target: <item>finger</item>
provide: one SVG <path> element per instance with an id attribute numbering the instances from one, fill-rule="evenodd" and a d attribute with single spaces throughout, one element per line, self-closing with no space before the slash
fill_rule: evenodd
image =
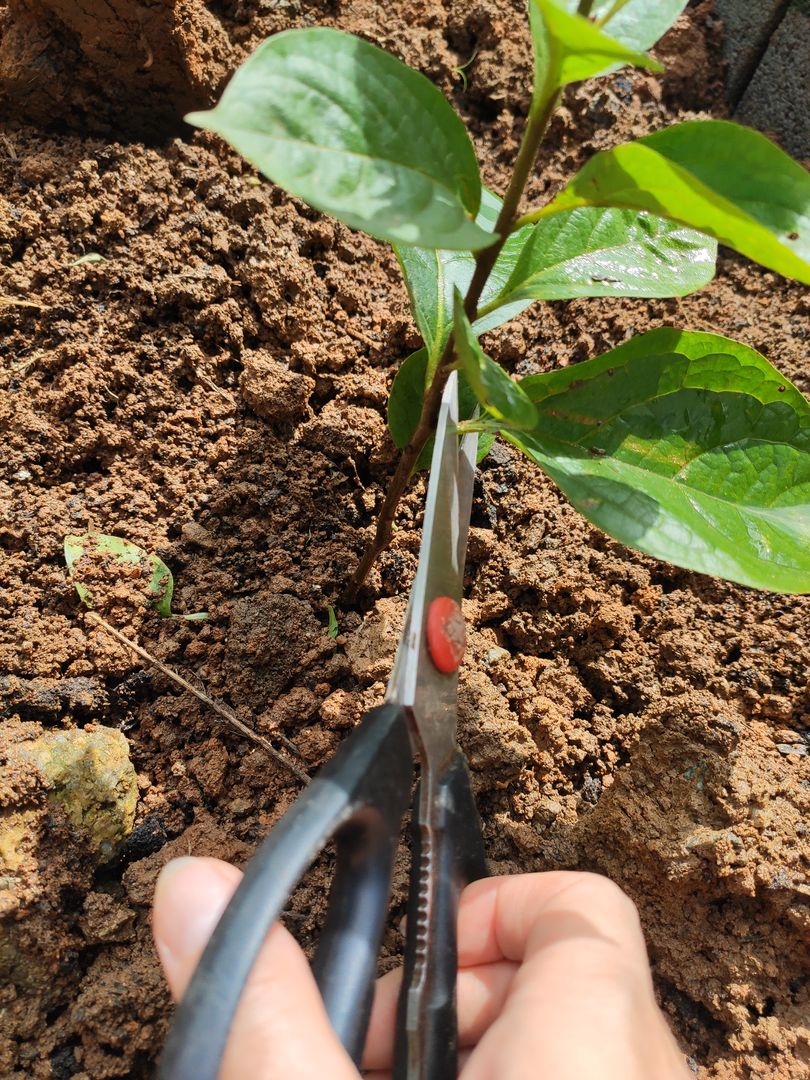
<path id="1" fill-rule="evenodd" d="M 466 1071 L 464 1080 L 481 1080 L 498 1074 L 500 1080 L 525 1075 L 527 1064 L 556 1080 L 609 1080 L 620 1075 L 625 1080 L 681 1080 L 689 1073 L 656 1004 L 643 936 L 634 904 L 613 884 L 595 874 L 569 874 L 544 894 L 541 906 L 531 916 L 518 906 L 518 923 L 510 927 L 495 911 L 490 921 L 491 933 L 483 943 L 486 951 L 522 952 L 523 962 L 513 979 L 503 1011 L 484 1034 Z"/>
<path id="2" fill-rule="evenodd" d="M 156 884 L 152 920 L 155 943 L 173 998 L 177 1001 L 182 998 L 207 942 L 243 875 L 237 868 L 220 860 L 187 857 L 173 860 L 162 869 Z"/>
<path id="3" fill-rule="evenodd" d="M 516 962 L 523 960 L 532 935 L 554 934 L 554 921 L 564 917 L 573 909 L 565 894 L 575 889 L 575 917 L 579 918 L 578 901 L 591 888 L 599 893 L 599 901 L 588 913 L 590 933 L 611 940 L 618 934 L 622 940 L 616 943 L 636 949 L 643 946 L 643 938 L 635 909 L 620 889 L 599 875 L 560 871 L 485 879 L 472 884 L 463 892 L 459 913 L 459 967 L 468 967 L 504 959 Z"/>
<path id="4" fill-rule="evenodd" d="M 517 965 L 506 961 L 459 971 L 457 986 L 459 1041 L 461 1047 L 474 1046 L 503 1008 Z M 363 1061 L 363 1069 L 390 1069 L 393 1061 L 396 1019 L 399 990 L 402 979 L 402 968 L 388 973 L 378 980 Z"/>
<path id="5" fill-rule="evenodd" d="M 231 1029 L 221 1069 L 220 1080 L 240 1080 L 247 1075 L 263 1080 L 284 1076 L 286 1080 L 309 1080 L 313 1076 L 328 1076 L 337 1080 L 357 1080 L 358 1073 L 332 1031 L 306 957 L 290 934 L 278 923 L 270 932 L 245 987 Z M 157 881 L 153 918 L 153 929 L 158 952 L 174 997 L 182 996 L 210 935 L 242 876 L 236 869 L 217 859 L 178 859 L 163 870 Z"/>
<path id="6" fill-rule="evenodd" d="M 365 1069 L 362 1074 L 363 1080 L 391 1080 L 392 1073 L 390 1068 L 369 1070 Z M 469 1059 L 471 1051 L 467 1049 L 461 1049 L 458 1055 L 458 1073 L 460 1074 Z"/>

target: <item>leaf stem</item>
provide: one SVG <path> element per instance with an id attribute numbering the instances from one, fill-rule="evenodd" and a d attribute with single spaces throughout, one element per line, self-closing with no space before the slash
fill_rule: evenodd
<path id="1" fill-rule="evenodd" d="M 548 216 L 549 210 L 549 204 L 531 211 L 517 218 L 514 223 L 514 232 L 528 225 L 534 224 L 543 217 Z M 484 313 L 482 310 L 479 315 Z M 570 207 L 565 208 L 570 210 Z"/>
<path id="2" fill-rule="evenodd" d="M 455 351 L 454 336 L 451 332 L 425 396 L 418 424 L 409 442 L 403 449 L 378 515 L 374 535 L 367 545 L 343 597 L 344 603 L 352 603 L 378 556 L 390 542 L 396 508 L 410 481 L 414 467 L 425 444 L 434 430 L 443 392 Z M 493 230 L 498 239 L 491 246 L 476 253 L 474 272 L 464 300 L 464 311 L 471 323 L 476 317 L 477 305 L 487 280 L 508 237 L 514 230 L 518 206 L 551 118 L 562 93 L 556 86 L 533 104 L 501 210 Z"/>

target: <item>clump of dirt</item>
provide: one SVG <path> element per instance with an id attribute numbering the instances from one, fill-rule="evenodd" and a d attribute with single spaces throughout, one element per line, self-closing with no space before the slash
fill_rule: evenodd
<path id="1" fill-rule="evenodd" d="M 75 832 L 57 830 L 40 863 L 50 876 L 48 968 L 4 988 L 0 1072 L 10 1077 L 151 1077 L 171 1010 L 147 930 L 155 874 L 171 856 L 192 852 L 243 861 L 299 793 L 297 779 L 89 622 L 63 567 L 62 538 L 92 528 L 133 541 L 171 567 L 178 611 L 210 611 L 204 624 L 161 618 L 143 598 L 120 613 L 129 634 L 267 735 L 292 739 L 310 772 L 325 762 L 367 707 L 380 701 L 416 561 L 424 488 L 418 480 L 400 512 L 395 541 L 373 574 L 361 611 L 338 610 L 339 637 L 327 637 L 327 616 L 362 549 L 395 455 L 384 425 L 387 390 L 400 361 L 419 344 L 392 252 L 305 207 L 262 179 L 211 136 L 199 134 L 153 146 L 44 132 L 9 121 L 0 135 L 0 303 L 2 386 L 0 695 L 7 723 L 29 722 L 32 735 L 102 722 L 125 733 L 139 779 L 135 828 L 110 863 L 100 866 Z M 476 481 L 465 606 L 471 641 L 461 691 L 460 738 L 469 758 L 495 872 L 583 867 L 608 873 L 634 896 L 646 927 L 661 1001 L 699 1077 L 810 1077 L 807 1018 L 810 770 L 808 600 L 745 591 L 632 554 L 584 522 L 542 475 L 510 448 L 495 444 Z M 239 57 L 270 32 L 319 21 L 363 34 L 417 66 L 442 86 L 471 125 L 486 183 L 502 191 L 525 117 L 530 61 L 520 5 L 504 0 L 436 5 L 423 0 L 333 8 L 229 1 L 213 6 Z M 806 291 L 722 252 L 717 280 L 697 295 L 676 300 L 581 300 L 537 306 L 486 340 L 491 354 L 520 374 L 576 363 L 655 325 L 724 332 L 761 350 L 808 394 Z M 589 153 L 704 110 L 722 116 L 717 25 L 706 2 L 692 6 L 657 51 L 672 67 L 663 80 L 632 70 L 569 92 L 551 131 L 544 167 L 531 184 L 531 201 L 551 193 Z M 296 933 L 310 946 L 322 922 L 332 858 L 327 853 L 291 902 Z M 408 859 L 400 852 L 382 965 L 397 963 Z M 16 894 L 15 934 L 41 929 L 24 894 Z"/>
<path id="2" fill-rule="evenodd" d="M 0 103 L 13 115 L 47 127 L 56 124 L 87 132 L 154 139 L 178 132 L 184 112 L 209 104 L 231 69 L 234 55 L 232 45 L 221 24 L 200 0 L 172 0 L 157 5 L 140 0 L 9 0 L 0 11 Z"/>

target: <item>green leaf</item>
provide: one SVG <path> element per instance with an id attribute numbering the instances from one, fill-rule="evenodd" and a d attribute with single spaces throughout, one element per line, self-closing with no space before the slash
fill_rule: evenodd
<path id="1" fill-rule="evenodd" d="M 388 427 L 393 441 L 400 450 L 404 448 L 417 428 L 427 384 L 428 370 L 428 357 L 425 349 L 413 353 L 402 362 L 392 385 L 388 405 Z M 459 378 L 459 412 L 462 419 L 469 419 L 478 407 L 478 402 L 462 372 Z M 413 470 L 417 471 L 430 468 L 433 443 L 431 437 L 421 452 Z M 480 434 L 477 460 L 481 461 L 489 451 L 494 441 L 494 435 Z"/>
<path id="2" fill-rule="evenodd" d="M 445 98 L 429 80 L 384 51 L 352 35 L 324 27 L 282 32 L 266 40 L 234 74 L 215 110 L 187 115 L 187 121 L 219 134 L 269 178 L 310 205 L 376 237 L 395 243 L 468 250 L 484 248 L 495 239 L 473 223 L 480 203 L 480 180 L 474 150 L 463 124 Z"/>
<path id="3" fill-rule="evenodd" d="M 478 400 L 495 419 L 516 428 L 532 428 L 537 422 L 537 411 L 519 384 L 513 381 L 501 367 L 483 352 L 465 313 L 461 296 L 458 290 L 455 295 L 454 313 L 455 349 L 461 368 Z"/>
<path id="4" fill-rule="evenodd" d="M 583 515 L 623 543 L 669 562 L 751 586 L 783 592 L 810 593 L 810 404 L 764 357 L 746 346 L 720 336 L 665 328 L 636 337 L 601 357 L 568 368 L 524 379 L 521 384 L 540 415 L 534 431 L 502 433 L 551 475 Z"/>
<path id="5" fill-rule="evenodd" d="M 664 297 L 685 295 L 703 286 L 714 277 L 717 245 L 714 241 L 693 230 L 649 214 L 626 210 L 596 207 L 581 207 L 540 221 L 534 227 L 524 226 L 519 234 L 528 232 L 511 274 L 491 306 L 509 305 L 528 300 L 562 300 L 582 296 L 609 296 Z"/>
<path id="6" fill-rule="evenodd" d="M 465 294 L 474 273 L 475 260 L 471 253 L 394 245 L 403 272 L 415 321 L 422 335 L 430 360 L 430 374 L 435 369 L 448 338 L 453 321 L 453 299 L 455 288 Z M 479 305 L 483 308 L 496 297 L 509 277 L 522 248 L 533 229 L 529 226 L 509 235 L 483 290 Z M 481 228 L 491 233 L 500 212 L 503 200 L 484 187 L 476 221 Z M 508 310 L 500 306 L 497 315 L 494 311 L 484 319 L 476 321 L 475 328 L 478 334 L 506 322 L 528 306 L 527 301 L 515 305 Z"/>
<path id="7" fill-rule="evenodd" d="M 529 13 L 535 65 L 535 84 L 533 108 L 541 101 L 546 101 L 557 88 L 594 76 L 617 65 L 629 64 L 660 72 L 664 68 L 646 53 L 640 52 L 605 34 L 591 21 L 575 13 L 571 13 L 551 0 L 529 0 Z"/>
<path id="8" fill-rule="evenodd" d="M 93 600 L 89 590 L 78 575 L 77 563 L 84 558 L 102 560 L 110 559 L 124 570 L 128 567 L 138 567 L 142 576 L 148 575 L 147 593 L 154 598 L 154 606 L 160 615 L 166 617 L 172 616 L 173 578 L 170 570 L 158 556 L 147 552 L 133 543 L 119 537 L 92 532 L 66 536 L 64 542 L 64 557 L 69 572 L 81 600 L 89 607 L 93 607 Z M 199 621 L 208 618 L 207 612 L 200 612 L 181 616 L 190 621 Z"/>
<path id="9" fill-rule="evenodd" d="M 591 17 L 599 27 L 607 27 L 611 37 L 629 48 L 641 51 L 649 49 L 667 30 L 686 6 L 688 0 L 620 0 L 596 0 L 591 10 Z M 564 6 L 572 14 L 576 13 L 579 0 L 565 0 Z"/>
<path id="10" fill-rule="evenodd" d="M 425 349 L 420 349 L 407 357 L 401 364 L 394 378 L 389 395 L 388 406 L 388 428 L 394 444 L 401 450 L 405 447 L 416 430 L 421 413 L 425 391 L 428 357 Z"/>
<path id="11" fill-rule="evenodd" d="M 768 139 L 752 130 L 727 121 L 686 121 L 639 140 L 595 155 L 552 203 L 526 218 L 537 220 L 577 206 L 612 206 L 650 212 L 699 230 L 780 274 L 810 284 L 810 175 Z"/>
<path id="12" fill-rule="evenodd" d="M 327 635 L 329 639 L 334 639 L 338 637 L 339 633 L 339 626 L 333 605 L 327 605 L 328 622 Z"/>
<path id="13" fill-rule="evenodd" d="M 583 296 L 619 295 L 657 297 L 687 295 L 713 279 L 716 256 L 716 242 L 702 234 L 653 215 L 607 208 L 583 207 L 520 228 L 509 236 L 484 288 L 474 329 L 478 335 L 505 323 L 524 310 L 534 300 L 560 300 Z M 405 247 L 396 249 L 408 289 L 414 317 L 428 349 L 432 373 L 442 353 L 452 325 L 454 288 L 465 294 L 474 270 L 474 257 L 467 253 Z M 484 228 L 492 229 L 502 206 L 500 198 L 485 188 L 477 221 Z"/>

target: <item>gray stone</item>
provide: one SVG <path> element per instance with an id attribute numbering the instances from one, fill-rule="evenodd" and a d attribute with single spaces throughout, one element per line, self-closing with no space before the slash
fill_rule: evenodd
<path id="1" fill-rule="evenodd" d="M 727 65 L 727 84 L 730 97 L 735 103 L 741 97 L 750 78 L 767 48 L 769 40 L 780 20 L 790 0 L 715 0 L 715 11 L 724 24 L 723 57 Z"/>
<path id="2" fill-rule="evenodd" d="M 736 120 L 775 135 L 784 150 L 798 158 L 810 158 L 810 5 L 794 0 L 772 37 L 766 51 L 744 93 L 734 115 Z"/>

